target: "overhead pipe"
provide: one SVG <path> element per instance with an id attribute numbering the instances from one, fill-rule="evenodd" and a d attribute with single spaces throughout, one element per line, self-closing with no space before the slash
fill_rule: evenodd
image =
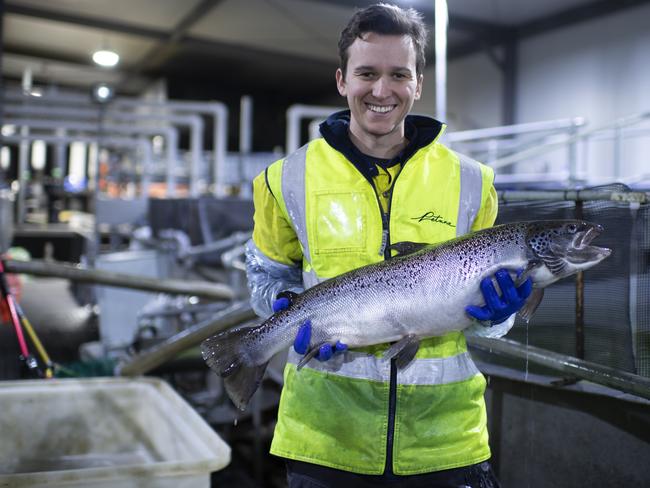
<path id="1" fill-rule="evenodd" d="M 228 136 L 228 108 L 224 103 L 216 101 L 187 101 L 183 100 L 151 101 L 132 98 L 121 97 L 112 100 L 108 105 L 112 108 L 145 108 L 170 109 L 177 113 L 192 113 L 210 115 L 213 119 L 213 158 L 212 169 L 213 185 L 212 192 L 219 197 L 227 196 L 226 185 L 219 181 L 226 171 L 226 160 Z M 38 100 L 45 102 L 68 105 L 72 103 L 87 105 L 91 103 L 89 97 L 71 93 L 47 92 Z M 25 94 L 15 90 L 8 90 L 4 96 L 10 100 L 25 101 Z"/>
<path id="2" fill-rule="evenodd" d="M 142 194 L 145 198 L 149 194 L 150 178 L 150 170 L 153 166 L 153 151 L 152 142 L 146 138 L 140 138 L 136 139 L 128 138 L 111 137 L 102 139 L 102 145 L 110 147 L 117 147 L 136 148 L 141 150 L 143 154 L 143 161 L 145 169 L 142 180 Z M 37 140 L 41 140 L 47 143 L 58 144 L 69 144 L 75 142 L 83 142 L 89 144 L 97 143 L 97 138 L 85 136 L 49 135 L 45 135 L 41 134 L 37 135 L 32 134 L 25 136 L 19 135 L 7 136 L 3 136 L 3 141 L 19 143 L 26 141 L 31 142 Z M 91 160 L 90 165 L 95 164 Z"/>
<path id="3" fill-rule="evenodd" d="M 64 128 L 68 130 L 73 130 L 93 133 L 101 135 L 108 131 L 109 132 L 125 134 L 131 134 L 135 133 L 140 134 L 154 135 L 163 134 L 168 142 L 167 147 L 167 196 L 173 196 L 175 192 L 175 175 L 176 157 L 178 149 L 178 131 L 172 127 L 159 128 L 137 127 L 126 126 L 111 124 L 93 124 L 82 122 L 59 121 L 55 120 L 27 119 L 9 119 L 7 123 L 41 129 L 51 129 Z M 102 142 L 100 137 L 97 142 Z"/>
<path id="4" fill-rule="evenodd" d="M 169 108 L 177 112 L 191 112 L 210 115 L 213 119 L 213 162 L 212 166 L 213 188 L 212 190 L 216 197 L 227 197 L 226 186 L 222 181 L 227 169 L 226 160 L 228 137 L 228 108 L 224 103 L 215 101 L 204 102 L 202 101 L 176 101 L 157 102 L 141 101 L 136 99 L 120 98 L 113 101 L 112 105 L 116 106 L 133 107 L 139 107 L 143 106 L 162 109 Z"/>
<path id="5" fill-rule="evenodd" d="M 8 114 L 44 116 L 55 116 L 91 119 L 99 121 L 107 119 L 121 121 L 159 120 L 163 119 L 171 124 L 188 126 L 190 130 L 190 150 L 191 154 L 190 183 L 190 194 L 195 198 L 199 193 L 198 183 L 203 152 L 203 131 L 204 127 L 203 120 L 197 115 L 150 114 L 126 113 L 114 111 L 110 107 L 104 112 L 91 108 L 46 106 L 42 107 L 11 104 L 6 104 Z"/>
<path id="6" fill-rule="evenodd" d="M 308 105 L 296 104 L 289 107 L 286 113 L 287 121 L 286 147 L 285 148 L 286 154 L 290 154 L 297 150 L 300 146 L 301 121 L 305 118 L 326 118 L 333 113 L 345 109 L 341 107 L 321 106 L 314 106 Z"/>

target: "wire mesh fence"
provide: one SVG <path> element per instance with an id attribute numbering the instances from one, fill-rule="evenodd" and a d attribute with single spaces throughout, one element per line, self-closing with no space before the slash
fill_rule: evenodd
<path id="1" fill-rule="evenodd" d="M 508 337 L 526 344 L 577 357 L 650 378 L 650 204 L 629 203 L 608 201 L 521 201 L 501 204 L 497 223 L 531 220 L 582 218 L 602 225 L 605 230 L 595 244 L 613 249 L 610 257 L 598 265 L 584 272 L 583 283 L 583 306 L 578 306 L 576 298 L 580 278 L 574 277 L 557 282 L 545 290 L 545 297 L 532 320 L 527 324 L 518 318 Z M 598 188 L 604 192 L 623 192 L 627 190 L 622 184 Z M 579 318 L 581 307 L 583 319 Z"/>

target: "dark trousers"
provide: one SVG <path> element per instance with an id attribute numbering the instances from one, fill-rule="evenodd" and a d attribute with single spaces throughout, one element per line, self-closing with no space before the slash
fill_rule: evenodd
<path id="1" fill-rule="evenodd" d="M 501 488 L 489 462 L 485 462 L 465 467 L 416 475 L 402 476 L 392 474 L 376 475 L 363 475 L 298 461 L 287 460 L 287 479 L 289 488 L 368 488 L 373 487 L 436 488 Z"/>

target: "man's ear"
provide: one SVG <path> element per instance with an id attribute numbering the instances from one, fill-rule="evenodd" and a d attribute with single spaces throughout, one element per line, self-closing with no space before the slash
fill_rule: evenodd
<path id="1" fill-rule="evenodd" d="M 336 78 L 337 88 L 341 96 L 346 96 L 346 86 L 344 76 L 341 69 L 339 67 L 336 71 Z"/>
<path id="2" fill-rule="evenodd" d="M 414 100 L 419 100 L 421 96 L 423 84 L 423 74 L 419 74 L 418 76 L 417 74 L 417 82 L 415 95 Z"/>

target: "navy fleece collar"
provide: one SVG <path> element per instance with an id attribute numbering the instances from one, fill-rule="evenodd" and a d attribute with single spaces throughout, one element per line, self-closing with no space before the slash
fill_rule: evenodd
<path id="1" fill-rule="evenodd" d="M 398 155 L 391 159 L 381 159 L 364 154 L 353 144 L 349 136 L 350 110 L 345 110 L 333 114 L 319 126 L 322 135 L 328 144 L 345 156 L 369 181 L 378 174 L 377 165 L 387 168 L 398 164 L 407 162 L 415 152 L 434 141 L 442 129 L 443 124 L 432 118 L 424 116 L 412 115 L 407 116 L 405 120 L 405 136 L 410 142 Z"/>

